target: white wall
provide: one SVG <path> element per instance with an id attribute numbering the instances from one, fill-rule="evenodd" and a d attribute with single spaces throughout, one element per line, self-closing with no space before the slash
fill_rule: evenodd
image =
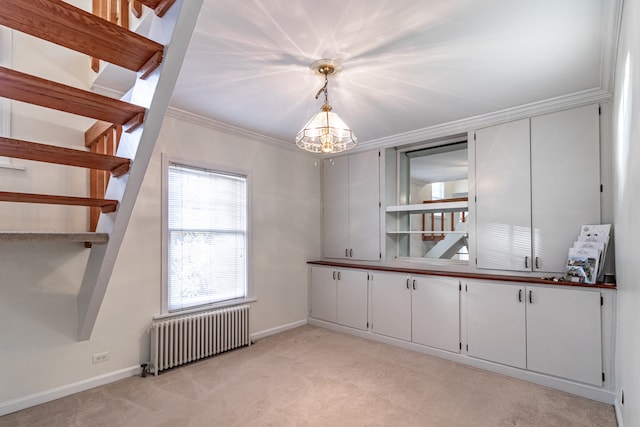
<path id="1" fill-rule="evenodd" d="M 640 0 L 625 0 L 623 20 L 617 60 L 613 112 L 613 135 L 614 225 L 615 239 L 618 306 L 616 348 L 617 398 L 620 403 L 622 389 L 624 392 L 624 403 L 621 407 L 624 426 L 640 426 L 640 336 L 637 329 L 640 324 L 640 283 L 637 269 L 640 239 L 640 148 L 640 45 Z"/>
<path id="2" fill-rule="evenodd" d="M 320 258 L 320 174 L 314 158 L 305 154 L 230 135 L 173 118 L 167 118 L 146 176 L 108 289 L 91 340 L 87 342 L 76 342 L 76 297 L 87 253 L 81 244 L 0 244 L 0 270 L 2 274 L 0 289 L 0 409 L 4 402 L 134 366 L 148 359 L 148 338 L 146 330 L 153 316 L 160 314 L 161 294 L 161 222 L 161 152 L 218 166 L 248 170 L 251 174 L 252 232 L 252 248 L 250 264 L 253 296 L 259 300 L 253 305 L 251 329 L 254 333 L 307 319 L 307 275 L 306 260 Z M 92 365 L 91 354 L 110 351 L 110 361 Z"/>

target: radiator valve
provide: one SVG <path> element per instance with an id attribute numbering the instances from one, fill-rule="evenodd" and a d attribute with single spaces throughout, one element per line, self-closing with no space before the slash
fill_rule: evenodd
<path id="1" fill-rule="evenodd" d="M 141 366 L 141 375 L 142 377 L 146 377 L 148 370 L 148 365 L 147 363 L 143 363 L 139 366 Z"/>

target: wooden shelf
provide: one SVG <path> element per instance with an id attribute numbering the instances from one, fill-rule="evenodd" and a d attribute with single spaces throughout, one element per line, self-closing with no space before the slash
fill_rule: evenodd
<path id="1" fill-rule="evenodd" d="M 39 38 L 106 61 L 134 71 L 140 71 L 149 60 L 158 54 L 162 55 L 164 47 L 160 44 L 60 0 L 3 0 L 0 18 L 0 24 L 16 30 Z"/>
<path id="2" fill-rule="evenodd" d="M 386 208 L 386 212 L 396 212 L 419 213 L 444 212 L 453 212 L 468 211 L 468 201 L 460 201 L 458 202 L 447 202 L 423 204 L 398 205 L 388 206 Z"/>
<path id="3" fill-rule="evenodd" d="M 65 165 L 88 168 L 90 169 L 111 171 L 114 176 L 119 176 L 125 173 L 129 170 L 131 161 L 129 159 L 67 148 L 42 144 L 31 142 L 0 137 L 0 156 Z"/>

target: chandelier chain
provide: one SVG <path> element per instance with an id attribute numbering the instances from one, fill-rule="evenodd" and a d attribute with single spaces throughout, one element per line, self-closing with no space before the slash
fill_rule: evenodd
<path id="1" fill-rule="evenodd" d="M 325 104 L 328 104 L 328 74 L 331 70 L 327 67 L 321 67 L 319 71 L 325 75 L 325 80 L 324 85 L 317 93 L 314 99 L 318 99 L 321 93 L 324 92 L 325 98 Z"/>

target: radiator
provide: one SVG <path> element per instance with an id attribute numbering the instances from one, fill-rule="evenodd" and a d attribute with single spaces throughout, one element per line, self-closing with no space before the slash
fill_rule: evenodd
<path id="1" fill-rule="evenodd" d="M 249 305 L 243 305 L 234 307 L 203 312 L 191 315 L 186 315 L 164 320 L 154 321 L 151 326 L 151 346 L 150 353 L 151 357 L 149 371 L 156 375 L 161 371 L 226 351 L 250 344 L 249 329 Z"/>

